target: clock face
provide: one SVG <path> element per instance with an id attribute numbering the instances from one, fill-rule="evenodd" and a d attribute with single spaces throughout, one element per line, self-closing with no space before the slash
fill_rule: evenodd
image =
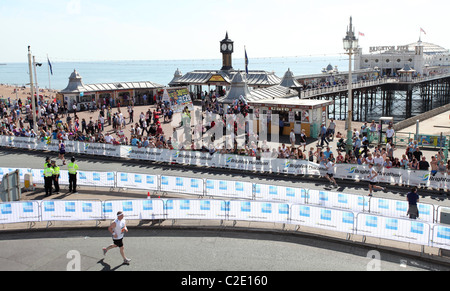
<path id="1" fill-rule="evenodd" d="M 228 50 L 231 51 L 233 50 L 233 48 L 232 44 L 229 44 L 228 46 Z"/>
<path id="2" fill-rule="evenodd" d="M 227 49 L 227 45 L 226 44 L 222 44 L 222 51 L 225 51 Z"/>

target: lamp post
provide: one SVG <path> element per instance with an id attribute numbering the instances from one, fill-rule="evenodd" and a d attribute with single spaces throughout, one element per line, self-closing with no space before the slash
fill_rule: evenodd
<path id="1" fill-rule="evenodd" d="M 355 36 L 354 29 L 352 25 L 352 17 L 350 17 L 350 24 L 348 28 L 347 27 L 347 32 L 346 36 L 343 40 L 344 49 L 346 50 L 349 55 L 349 65 L 348 88 L 348 106 L 347 129 L 347 154 L 352 150 L 352 127 L 353 111 L 352 76 L 352 60 L 353 50 L 358 48 L 358 40 Z"/>

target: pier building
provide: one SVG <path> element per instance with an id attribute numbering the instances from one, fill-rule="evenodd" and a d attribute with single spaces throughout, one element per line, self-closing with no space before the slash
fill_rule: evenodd
<path id="1" fill-rule="evenodd" d="M 67 102 L 69 110 L 72 110 L 73 103 L 77 105 L 77 111 L 92 108 L 96 104 L 104 104 L 116 106 L 119 101 L 121 105 L 127 105 L 133 97 L 136 104 L 140 104 L 143 103 L 145 94 L 149 99 L 160 91 L 165 86 L 148 81 L 136 82 L 118 82 L 110 83 L 88 84 L 83 83 L 81 75 L 75 70 L 70 76 L 68 86 L 57 94 L 57 99 L 61 101 L 62 103 Z"/>

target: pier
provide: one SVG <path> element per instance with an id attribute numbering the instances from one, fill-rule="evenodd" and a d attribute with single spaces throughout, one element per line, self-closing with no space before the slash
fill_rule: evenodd
<path id="1" fill-rule="evenodd" d="M 444 105 L 450 102 L 450 73 L 431 76 L 414 78 L 409 81 L 404 81 L 400 78 L 380 78 L 375 80 L 365 81 L 359 81 L 352 84 L 353 92 L 353 120 L 362 122 L 377 119 L 382 116 L 392 116 L 396 122 L 433 109 Z M 334 100 L 334 105 L 330 106 L 329 111 L 329 117 L 339 120 L 345 120 L 347 117 L 348 84 L 305 90 L 299 92 L 299 99 Z"/>

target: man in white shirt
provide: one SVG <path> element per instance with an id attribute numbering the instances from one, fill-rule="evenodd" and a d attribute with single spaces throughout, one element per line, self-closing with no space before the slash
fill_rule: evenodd
<path id="1" fill-rule="evenodd" d="M 366 177 L 369 179 L 369 196 L 372 196 L 372 193 L 374 188 L 376 189 L 385 191 L 386 189 L 382 187 L 377 185 L 378 181 L 377 176 L 378 178 L 378 174 L 376 170 L 374 169 L 373 164 L 369 164 L 369 170 L 370 174 Z"/>
<path id="2" fill-rule="evenodd" d="M 291 129 L 290 136 L 290 140 L 292 147 L 295 147 L 296 140 L 295 135 L 294 129 Z"/>
<path id="3" fill-rule="evenodd" d="M 328 162 L 326 166 L 327 170 L 327 172 L 325 176 L 330 182 L 330 183 L 334 184 L 335 187 L 338 187 L 337 183 L 333 176 L 334 176 L 334 165 L 335 165 L 333 161 L 329 158 L 328 157 Z"/>
<path id="4" fill-rule="evenodd" d="M 392 126 L 389 126 L 387 130 L 386 131 L 386 135 L 387 143 L 390 143 L 388 142 L 393 141 L 393 137 L 395 133 L 394 128 L 393 130 Z"/>
<path id="5" fill-rule="evenodd" d="M 377 152 L 376 155 L 373 160 L 373 163 L 376 169 L 379 170 L 381 169 L 384 163 L 384 159 L 383 158 L 379 152 Z"/>
<path id="6" fill-rule="evenodd" d="M 124 264 L 128 264 L 131 260 L 126 257 L 124 251 L 123 239 L 124 235 L 128 230 L 126 226 L 126 222 L 123 214 L 120 210 L 117 214 L 117 218 L 112 222 L 108 229 L 108 230 L 112 235 L 113 240 L 113 244 L 112 244 L 106 248 L 103 248 L 103 254 L 106 255 L 107 251 L 114 248 L 119 247 L 120 249 L 120 253 L 124 261 L 123 262 Z"/>
<path id="7" fill-rule="evenodd" d="M 105 137 L 104 138 L 105 142 L 108 144 L 112 144 L 112 142 L 113 138 L 111 137 L 109 133 L 106 133 Z"/>

